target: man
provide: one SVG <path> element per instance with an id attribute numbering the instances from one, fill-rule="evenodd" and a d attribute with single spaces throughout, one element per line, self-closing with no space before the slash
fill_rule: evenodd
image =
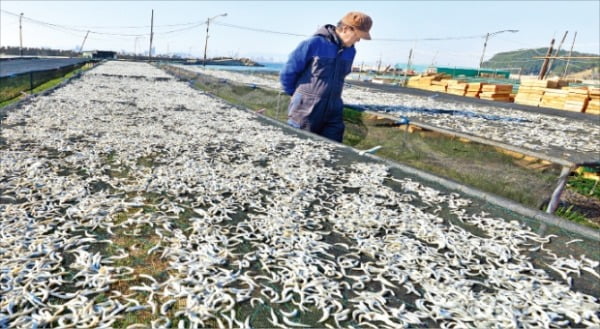
<path id="1" fill-rule="evenodd" d="M 330 25 L 323 26 L 310 38 L 300 43 L 298 47 L 291 53 L 287 62 L 280 74 L 280 80 L 285 92 L 292 96 L 288 109 L 288 124 L 294 127 L 307 130 L 338 142 L 342 141 L 345 127 L 343 121 L 343 105 L 341 97 L 345 77 L 351 72 L 352 65 L 356 52 L 354 44 L 362 39 L 371 40 L 369 32 L 372 26 L 372 20 L 368 15 L 358 12 L 350 12 L 343 17 L 336 26 Z"/>

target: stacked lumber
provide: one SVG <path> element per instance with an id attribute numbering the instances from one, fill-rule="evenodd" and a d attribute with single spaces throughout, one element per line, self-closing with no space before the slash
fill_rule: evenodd
<path id="1" fill-rule="evenodd" d="M 447 91 L 447 93 L 461 96 L 465 96 L 468 86 L 468 84 L 463 80 L 448 80 Z"/>
<path id="2" fill-rule="evenodd" d="M 446 92 L 446 87 L 447 87 L 450 76 L 446 74 L 430 74 L 426 75 L 421 75 L 412 77 L 408 79 L 407 86 L 409 87 L 423 89 L 433 91 L 442 92 Z"/>
<path id="3" fill-rule="evenodd" d="M 478 98 L 481 91 L 482 86 L 486 85 L 484 84 L 486 83 L 469 83 L 468 82 L 466 91 L 465 96 Z"/>
<path id="4" fill-rule="evenodd" d="M 481 87 L 481 91 L 479 94 L 479 98 L 488 100 L 510 102 L 510 95 L 512 91 L 513 86 L 510 84 L 487 84 Z"/>
<path id="5" fill-rule="evenodd" d="M 563 109 L 565 105 L 566 99 L 567 101 L 568 90 L 562 89 L 546 88 L 543 95 L 539 106 L 557 109 Z"/>
<path id="6" fill-rule="evenodd" d="M 593 114 L 600 114 L 600 88 L 588 88 L 590 97 L 587 107 L 585 111 L 586 113 Z"/>
<path id="7" fill-rule="evenodd" d="M 553 88 L 549 86 L 557 87 L 557 83 L 552 80 L 532 80 L 522 80 L 519 88 L 517 93 L 515 97 L 515 103 L 520 104 L 534 106 L 539 106 L 541 100 L 546 88 Z"/>
<path id="8" fill-rule="evenodd" d="M 567 97 L 563 108 L 564 110 L 578 112 L 584 112 L 588 104 L 589 98 L 589 92 L 587 87 L 572 87 L 567 89 L 568 91 Z"/>
<path id="9" fill-rule="evenodd" d="M 434 79 L 435 79 L 435 76 L 431 75 L 417 75 L 419 76 L 414 76 L 408 79 L 407 86 L 410 87 L 422 89 L 425 89 L 429 87 Z"/>
<path id="10" fill-rule="evenodd" d="M 448 81 L 447 79 L 442 79 L 438 80 L 434 80 L 431 82 L 431 86 L 427 89 L 429 90 L 439 92 L 446 92 Z"/>

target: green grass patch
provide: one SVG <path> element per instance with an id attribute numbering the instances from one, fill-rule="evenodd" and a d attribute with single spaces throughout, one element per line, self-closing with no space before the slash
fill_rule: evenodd
<path id="1" fill-rule="evenodd" d="M 19 96 L 14 98 L 13 98 L 0 102 L 0 108 L 4 107 L 17 102 L 23 97 Z"/>
<path id="2" fill-rule="evenodd" d="M 580 194 L 593 197 L 600 200 L 600 183 L 596 180 L 585 178 L 579 175 L 576 175 L 569 178 L 567 185 L 568 188 Z"/>
<path id="3" fill-rule="evenodd" d="M 572 209 L 575 206 L 571 205 L 567 207 L 560 207 L 555 211 L 555 215 L 586 226 L 597 229 L 600 229 L 599 225 L 590 221 L 582 214 Z"/>
<path id="4" fill-rule="evenodd" d="M 33 84 L 35 87 L 31 90 L 30 76 L 26 74 L 16 77 L 2 78 L 2 88 L 0 88 L 0 108 L 4 107 L 17 102 L 25 96 L 21 93 L 35 94 L 51 88 L 79 73 L 89 69 L 92 66 L 84 65 L 85 66 L 67 72 L 66 74 L 55 77 L 51 77 L 57 73 L 51 72 L 41 72 L 33 73 L 39 76 L 34 76 L 34 80 Z"/>

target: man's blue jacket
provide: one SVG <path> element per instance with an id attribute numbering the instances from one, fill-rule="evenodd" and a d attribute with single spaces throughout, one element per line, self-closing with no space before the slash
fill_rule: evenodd
<path id="1" fill-rule="evenodd" d="M 285 92 L 292 96 L 288 110 L 288 123 L 294 127 L 306 129 L 341 143 L 344 130 L 343 115 L 343 105 L 341 97 L 345 77 L 351 72 L 352 65 L 356 52 L 354 46 L 344 48 L 335 31 L 335 25 L 324 25 L 312 37 L 300 43 L 298 47 L 291 53 L 287 62 L 280 74 L 280 80 Z"/>

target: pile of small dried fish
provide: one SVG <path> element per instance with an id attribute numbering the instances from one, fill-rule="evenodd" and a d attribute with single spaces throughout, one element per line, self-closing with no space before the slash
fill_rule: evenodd
<path id="1" fill-rule="evenodd" d="M 472 104 L 439 100 L 433 97 L 381 92 L 356 86 L 346 87 L 343 93 L 344 102 L 361 106 L 377 105 L 374 110 L 386 111 L 393 115 L 406 116 L 412 119 L 438 127 L 469 134 L 533 150 L 540 150 L 559 149 L 596 154 L 600 152 L 600 131 L 597 126 L 597 122 L 576 120 L 562 117 L 508 109 L 492 105 Z M 240 83 L 251 84 L 272 89 L 281 90 L 278 82 L 264 77 L 220 70 L 204 69 L 198 67 L 179 65 L 180 69 L 185 69 Z M 436 113 L 428 110 L 458 111 L 473 114 L 461 116 Z M 489 116 L 512 119 L 510 120 L 487 120 Z"/>
<path id="2" fill-rule="evenodd" d="M 218 78 L 236 82 L 238 83 L 252 85 L 275 90 L 282 90 L 278 77 L 279 76 L 257 73 L 250 73 L 234 72 L 230 71 L 213 69 L 208 67 L 206 68 L 194 65 L 171 65 L 182 70 L 183 70 L 212 76 Z"/>
<path id="3" fill-rule="evenodd" d="M 459 102 L 451 102 L 438 100 L 434 97 L 417 96 L 370 91 L 366 91 L 359 88 L 351 88 L 344 92 L 344 101 L 351 104 L 378 105 L 380 110 L 387 110 L 391 114 L 404 115 L 418 121 L 454 131 L 465 133 L 533 150 L 540 150 L 561 149 L 596 154 L 600 151 L 600 143 L 593 142 L 600 139 L 600 130 L 593 120 L 586 121 L 539 113 L 535 113 L 504 108 L 491 105 L 470 104 Z M 425 111 L 424 110 L 441 109 L 448 111 L 459 111 L 474 114 L 470 116 L 442 115 Z M 485 116 L 493 116 L 510 120 L 488 120 Z"/>
<path id="4" fill-rule="evenodd" d="M 539 327 L 600 326 L 598 299 L 573 289 L 572 282 L 582 276 L 598 276 L 598 262 L 580 254 L 561 258 L 545 247 L 552 237 L 541 237 L 517 221 L 506 221 L 483 212 L 472 201 L 454 193 L 444 193 L 412 179 L 392 175 L 385 165 L 355 161 L 348 164 L 340 146 L 317 140 L 300 138 L 173 79 L 148 64 L 109 61 L 50 94 L 32 99 L 7 115 L 2 122 L 0 156 L 0 328 L 68 328 L 309 327 L 388 328 L 411 327 Z"/>

